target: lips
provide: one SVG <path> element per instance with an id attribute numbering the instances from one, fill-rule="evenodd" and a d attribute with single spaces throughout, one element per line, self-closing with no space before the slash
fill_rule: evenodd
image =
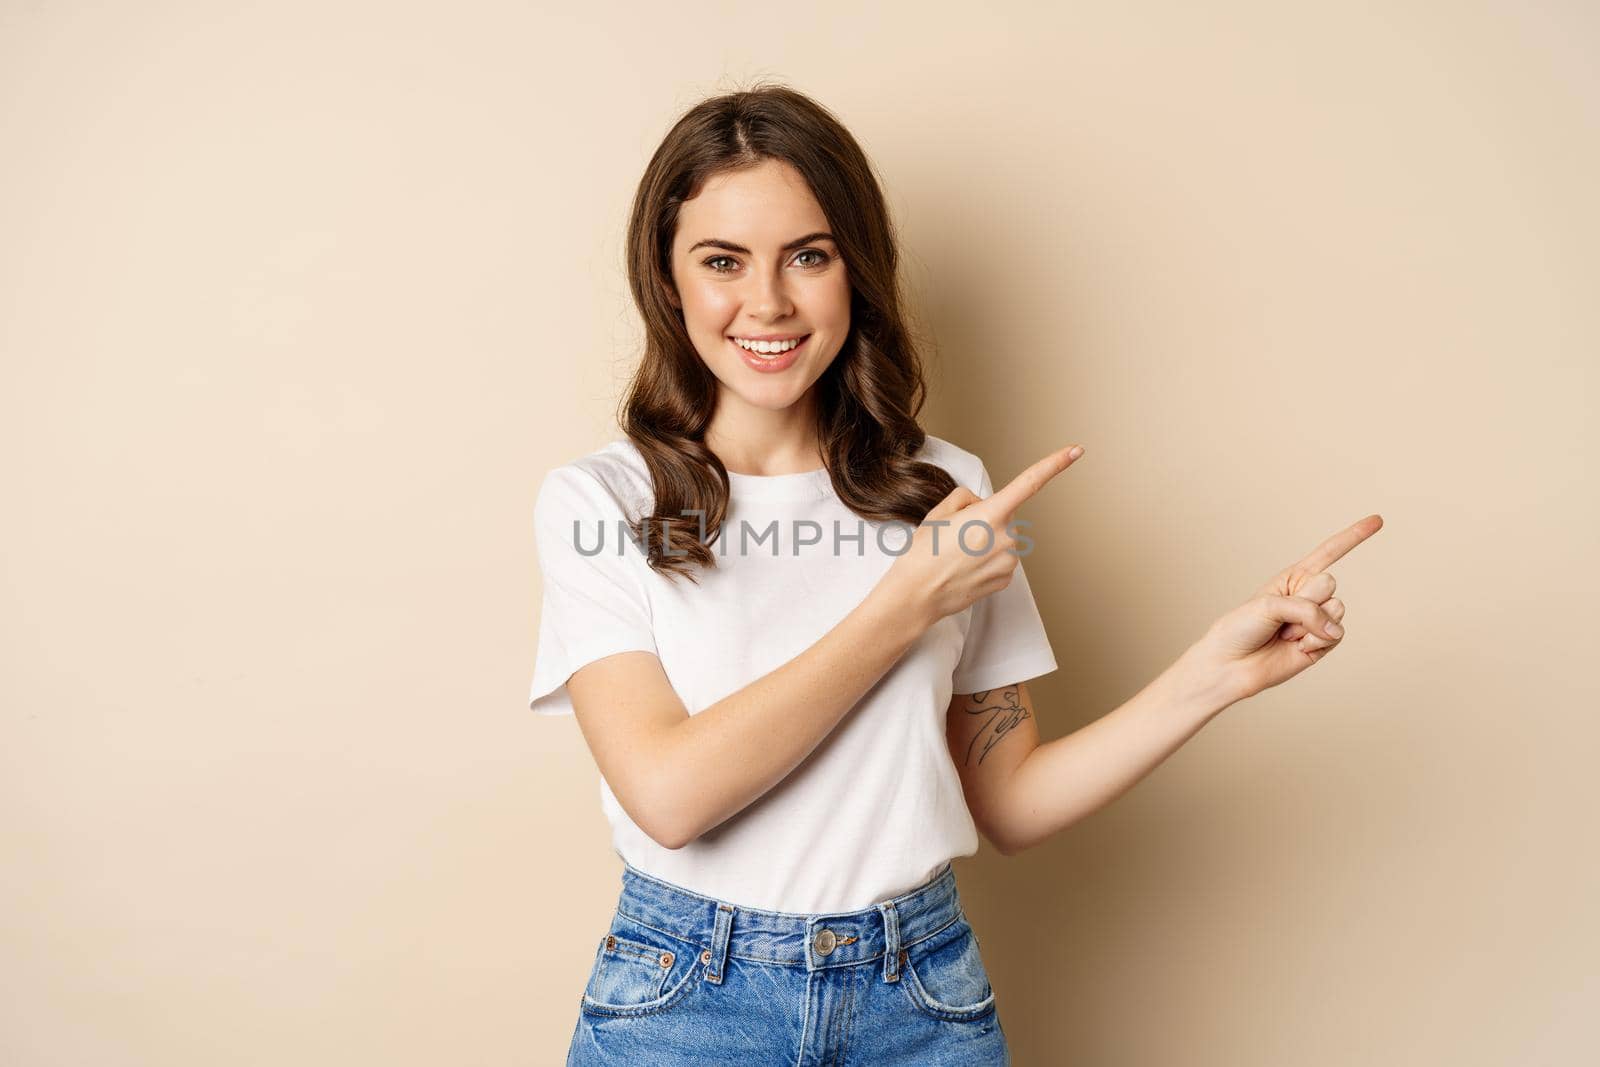
<path id="1" fill-rule="evenodd" d="M 775 373 L 786 369 L 795 363 L 799 356 L 805 351 L 811 335 L 808 334 L 796 345 L 787 352 L 770 356 L 757 353 L 744 348 L 730 338 L 729 342 L 739 354 L 745 364 L 755 370 L 764 373 Z"/>

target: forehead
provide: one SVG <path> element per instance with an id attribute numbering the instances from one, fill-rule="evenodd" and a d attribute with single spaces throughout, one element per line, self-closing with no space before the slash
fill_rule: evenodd
<path id="1" fill-rule="evenodd" d="M 756 167 L 716 174 L 707 180 L 698 194 L 680 205 L 675 244 L 681 247 L 706 238 L 726 239 L 752 248 L 777 247 L 808 231 L 828 229 L 826 216 L 802 175 L 791 164 L 767 159 Z"/>

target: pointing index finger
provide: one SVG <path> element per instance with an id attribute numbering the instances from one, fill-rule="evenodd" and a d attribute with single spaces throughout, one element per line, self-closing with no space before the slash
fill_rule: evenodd
<path id="1" fill-rule="evenodd" d="M 999 515 L 1009 519 L 1021 504 L 1038 492 L 1054 477 L 1073 463 L 1082 453 L 1081 446 L 1073 445 L 1058 450 L 1037 461 L 1025 469 L 1003 487 L 990 495 L 984 503 Z"/>
<path id="2" fill-rule="evenodd" d="M 1325 570 L 1355 547 L 1383 527 L 1382 515 L 1371 514 L 1328 538 L 1303 558 L 1294 569 L 1307 573 L 1317 573 Z"/>

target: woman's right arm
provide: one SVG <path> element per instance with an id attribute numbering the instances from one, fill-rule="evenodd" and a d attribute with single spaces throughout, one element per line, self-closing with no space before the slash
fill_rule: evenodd
<path id="1" fill-rule="evenodd" d="M 677 849 L 740 811 L 780 782 L 826 737 L 863 696 L 896 663 L 932 623 L 895 583 L 880 582 L 862 603 L 812 645 L 785 664 L 691 716 L 669 682 L 655 653 L 623 652 L 585 665 L 567 681 L 578 724 L 602 774 L 624 809 L 641 829 L 666 848 Z"/>
<path id="2" fill-rule="evenodd" d="M 776 669 L 691 716 L 669 682 L 656 655 L 636 650 L 597 659 L 572 674 L 567 683 L 578 724 L 604 778 L 633 821 L 663 847 L 678 849 L 745 808 L 792 772 L 933 623 L 1008 585 L 1018 560 L 1007 528 L 1017 507 L 1077 457 L 1064 448 L 1033 465 L 984 501 L 960 486 L 930 511 L 908 546 L 862 603 L 806 650 Z M 976 556 L 952 547 L 954 531 L 974 518 L 988 522 L 996 534 L 988 552 Z M 949 523 L 935 533 L 929 523 Z"/>

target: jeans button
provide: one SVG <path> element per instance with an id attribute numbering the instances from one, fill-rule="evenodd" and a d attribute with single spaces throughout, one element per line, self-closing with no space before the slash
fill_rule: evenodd
<path id="1" fill-rule="evenodd" d="M 817 935 L 814 941 L 814 948 L 819 956 L 827 956 L 833 951 L 837 943 L 836 935 L 829 929 L 823 929 Z"/>

